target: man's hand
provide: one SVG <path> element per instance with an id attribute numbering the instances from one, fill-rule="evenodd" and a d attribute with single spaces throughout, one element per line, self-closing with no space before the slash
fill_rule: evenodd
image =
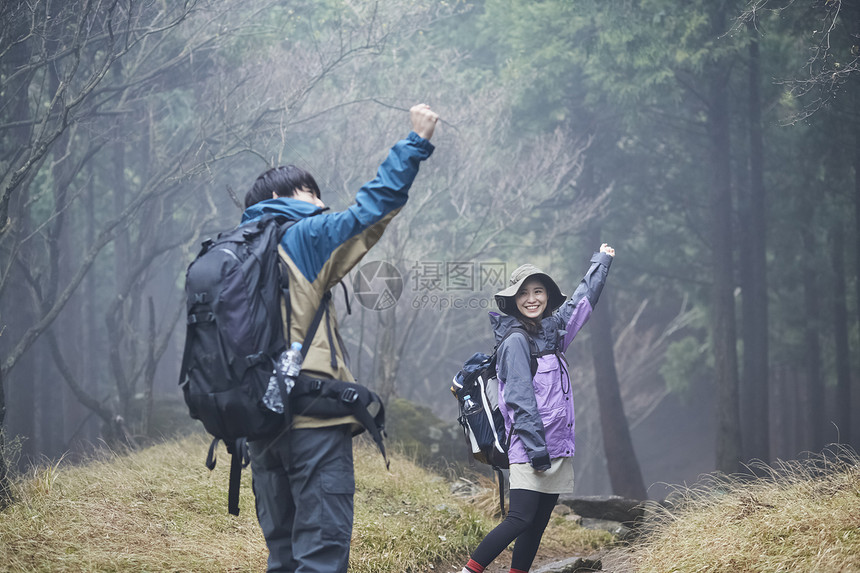
<path id="1" fill-rule="evenodd" d="M 427 104 L 417 104 L 410 109 L 410 115 L 413 131 L 423 138 L 429 140 L 433 135 L 436 123 L 439 118 L 438 114 L 432 111 Z"/>
<path id="2" fill-rule="evenodd" d="M 609 254 L 610 256 L 614 258 L 615 254 L 615 249 L 610 246 L 606 243 L 603 243 L 600 248 L 600 252 L 603 253 Z"/>

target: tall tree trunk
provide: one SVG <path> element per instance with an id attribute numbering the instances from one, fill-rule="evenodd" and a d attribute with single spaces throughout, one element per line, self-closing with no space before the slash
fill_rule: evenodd
<path id="1" fill-rule="evenodd" d="M 614 353 L 614 343 L 611 332 L 611 309 L 609 292 L 604 290 L 600 304 L 590 318 L 590 331 L 600 423 L 607 466 L 613 493 L 631 499 L 644 500 L 648 497 L 641 470 L 632 442 L 628 420 L 625 413 L 621 396 Z M 583 183 L 597 194 L 597 186 L 594 173 L 593 162 L 587 161 L 582 176 Z M 588 238 L 588 245 L 599 245 L 601 240 L 601 231 L 599 223 L 591 226 Z"/>
<path id="2" fill-rule="evenodd" d="M 30 438 L 33 442 L 33 449 L 41 456 L 53 457 L 50 440 L 52 423 L 52 413 L 55 406 L 49 381 L 50 377 L 46 361 L 42 360 L 42 340 L 38 340 L 31 348 L 29 352 L 38 358 L 34 362 L 33 368 L 29 371 L 30 381 L 34 389 L 34 407 L 31 415 L 34 417 L 34 428 Z"/>
<path id="3" fill-rule="evenodd" d="M 792 429 L 797 427 L 791 418 L 792 408 L 796 401 L 788 397 L 794 395 L 793 379 L 795 375 L 795 370 L 785 365 L 777 364 L 772 370 L 771 394 L 770 398 L 773 405 L 773 415 L 770 420 L 771 424 L 770 430 L 770 450 L 775 458 L 791 459 L 795 450 L 792 437 Z"/>
<path id="4" fill-rule="evenodd" d="M 857 326 L 860 330 L 860 80 L 855 76 L 853 81 L 854 111 L 851 123 L 854 135 L 855 133 L 853 162 L 854 170 L 854 195 L 855 217 L 854 224 L 855 280 L 856 297 L 855 308 L 857 315 Z M 860 411 L 860 377 L 855 377 L 852 386 L 852 411 Z M 860 423 L 855 423 L 853 427 L 853 434 L 850 438 L 854 448 L 860 450 Z M 856 22 L 856 29 L 860 30 L 860 22 Z"/>
<path id="5" fill-rule="evenodd" d="M 65 223 L 68 215 L 69 191 L 74 175 L 72 166 L 75 155 L 71 145 L 75 129 L 67 129 L 55 140 L 53 152 L 49 154 L 53 161 L 51 169 L 53 185 L 54 218 L 45 230 L 45 244 L 48 260 L 48 274 L 40 281 L 42 293 L 40 315 L 46 315 L 55 303 L 60 288 L 64 259 L 61 255 L 70 245 Z M 40 423 L 42 442 L 39 451 L 50 456 L 63 451 L 64 439 L 64 415 L 63 400 L 64 390 L 57 376 L 53 376 L 53 370 L 44 361 L 40 361 L 39 368 L 42 374 L 34 378 L 39 396 L 38 403 L 41 414 Z M 50 327 L 58 332 L 70 332 L 63 327 L 68 324 L 68 314 L 60 315 Z M 50 89 L 55 93 L 60 83 L 55 69 L 51 66 L 50 79 Z M 38 341 L 30 351 L 37 354 L 48 353 L 43 341 Z M 77 350 L 73 356 L 78 357 Z"/>
<path id="6" fill-rule="evenodd" d="M 35 391 L 28 378 L 32 377 L 33 354 L 23 356 L 17 375 L 11 375 L 9 370 L 3 371 L 3 382 L 9 385 L 5 400 L 8 404 L 9 414 L 5 421 L 10 435 L 17 434 L 30 438 L 35 431 L 34 416 Z M 18 236 L 10 239 L 11 244 L 20 244 L 20 237 L 26 237 L 33 231 L 27 207 L 29 196 L 29 178 L 14 193 L 5 194 L 0 202 L 0 225 L 5 233 Z M 19 123 L 19 127 L 13 127 L 10 131 L 9 140 L 10 148 L 27 149 L 30 141 L 30 129 L 27 123 L 29 102 L 27 97 L 15 97 L 7 103 L 12 109 L 9 119 Z M 15 304 L 5 304 L 2 308 L 2 322 L 9 332 L 21 332 L 20 328 L 32 323 L 30 297 Z M 0 60 L 4 74 L 9 77 L 15 69 L 24 66 L 31 56 L 28 46 L 22 42 L 11 48 L 6 56 Z M 11 94 L 26 93 L 30 77 L 24 75 L 5 83 L 4 92 Z M 13 265 L 3 283 L 5 293 L 10 284 L 22 284 L 21 271 Z M 26 463 L 27 458 L 36 454 L 33 441 L 25 439 L 22 444 L 20 463 Z M 31 243 L 22 245 L 16 256 L 26 262 Z M 3 346 L 6 350 L 15 343 L 6 335 Z M 3 364 L 8 356 L 4 353 Z M 6 302 L 12 299 L 6 296 Z M 0 300 L 4 300 L 1 292 Z"/>
<path id="7" fill-rule="evenodd" d="M 745 459 L 760 459 L 767 462 L 770 458 L 769 437 L 768 307 L 766 265 L 766 231 L 767 227 L 764 179 L 763 141 L 761 120 L 759 43 L 757 37 L 753 37 L 749 47 L 749 188 L 743 216 L 744 238 L 741 261 L 742 269 L 742 333 L 744 345 L 741 411 L 744 449 L 743 455 Z"/>
<path id="8" fill-rule="evenodd" d="M 823 446 L 825 416 L 824 405 L 824 385 L 822 381 L 820 334 L 820 289 L 818 284 L 817 257 L 821 254 L 812 231 L 814 208 L 813 201 L 802 201 L 798 218 L 804 265 L 802 270 L 803 282 L 804 342 L 805 356 L 801 357 L 806 380 L 802 382 L 797 395 L 799 410 L 802 414 L 797 422 L 802 435 L 802 441 L 797 445 L 799 450 L 816 450 Z"/>
<path id="9" fill-rule="evenodd" d="M 633 448 L 629 427 L 620 393 L 615 361 L 611 331 L 611 306 L 605 290 L 601 303 L 590 319 L 590 328 L 596 387 L 604 449 L 613 494 L 633 499 L 644 500 L 648 498 L 639 463 Z"/>
<path id="10" fill-rule="evenodd" d="M 108 334 L 110 338 L 108 354 L 112 376 L 115 382 L 119 401 L 119 413 L 129 423 L 136 419 L 132 411 L 132 401 L 134 394 L 132 368 L 125 368 L 124 355 L 130 348 L 127 337 L 124 333 L 125 323 L 130 317 L 124 310 L 132 303 L 126 298 L 129 293 L 123 291 L 127 282 L 128 270 L 132 265 L 129 233 L 119 233 L 114 240 L 114 300 L 111 305 L 109 315 L 105 320 Z M 126 196 L 131 194 L 126 179 L 126 154 L 125 141 L 116 141 L 113 151 L 113 188 L 112 192 L 115 215 L 122 213 L 126 205 Z M 121 75 L 120 68 L 116 65 L 114 74 L 118 79 Z"/>
<path id="11" fill-rule="evenodd" d="M 11 493 L 9 487 L 9 461 L 6 457 L 6 439 L 9 434 L 6 413 L 7 409 L 6 376 L 3 371 L 2 364 L 5 360 L 5 352 L 0 363 L 0 511 L 10 502 Z M 12 47 L 4 58 L 0 58 L 0 71 L 7 79 L 12 70 L 21 65 L 29 57 L 24 43 Z M 15 98 L 14 104 L 9 101 L 8 95 L 4 105 L 9 105 L 12 119 L 22 119 L 27 117 L 27 98 L 23 97 Z M 0 237 L 10 229 L 6 228 L 10 221 L 8 212 L 13 205 L 8 194 L 0 200 Z M 9 140 L 11 144 L 18 143 L 21 147 L 25 147 L 28 136 L 27 128 L 20 127 L 10 131 Z M 6 79 L 4 83 L 4 91 L 8 94 L 18 93 L 21 88 L 20 83 L 11 82 Z M 0 306 L 0 318 L 3 324 L 8 324 L 10 318 L 5 314 L 6 306 Z M 11 388 L 8 397 L 11 405 L 12 393 Z M 0 339 L 3 343 L 2 348 L 6 347 L 5 342 Z"/>
<path id="12" fill-rule="evenodd" d="M 88 273 L 87 279 L 88 283 L 83 290 L 86 299 L 84 317 L 84 322 L 86 331 L 85 338 L 89 348 L 96 348 L 103 347 L 102 341 L 99 336 L 100 326 L 98 311 L 101 307 L 98 289 L 98 282 L 95 278 L 95 273 Z M 84 358 L 85 362 L 83 384 L 83 392 L 93 396 L 101 395 L 102 370 L 100 356 L 96 356 L 94 352 L 88 352 Z M 93 196 L 89 195 L 86 199 L 85 210 L 87 214 L 85 233 L 85 244 L 89 245 L 95 243 L 96 233 L 95 202 Z M 89 429 L 83 433 L 88 439 L 97 440 L 99 435 L 99 425 L 93 421 L 89 425 Z"/>
<path id="13" fill-rule="evenodd" d="M 839 430 L 840 442 L 850 442 L 851 436 L 851 423 L 850 360 L 848 336 L 848 313 L 846 301 L 846 283 L 844 263 L 844 233 L 841 221 L 836 221 L 831 230 L 831 241 L 830 250 L 833 261 L 833 327 L 836 357 L 836 371 L 837 377 L 835 423 Z"/>
<path id="14" fill-rule="evenodd" d="M 24 354 L 18 362 L 16 369 L 10 374 L 8 369 L 5 373 L 9 385 L 8 390 L 9 416 L 7 424 L 13 434 L 23 436 L 19 463 L 22 468 L 38 454 L 36 435 L 37 424 L 36 411 L 36 394 L 35 371 L 37 364 L 36 353 L 31 351 Z M 11 332 L 20 332 L 25 325 L 32 324 L 34 317 L 32 297 L 28 297 L 16 305 L 6 304 L 3 325 L 8 327 Z M 18 225 L 10 232 L 23 236 L 33 231 L 28 209 L 24 207 L 23 194 L 14 196 L 11 202 L 11 212 L 16 214 Z M 10 271 L 11 279 L 21 284 L 26 281 L 23 270 L 14 268 Z M 28 245 L 24 245 L 18 255 L 24 261 L 28 260 L 27 251 Z"/>
<path id="15" fill-rule="evenodd" d="M 0 512 L 11 502 L 10 480 L 8 461 L 6 458 L 6 433 L 5 429 L 6 403 L 4 385 L 4 377 L 0 369 Z"/>
<path id="16" fill-rule="evenodd" d="M 153 399 L 154 401 L 153 389 L 158 361 L 156 354 L 157 341 L 156 310 L 155 303 L 152 297 L 147 298 L 147 308 L 149 320 L 148 329 L 148 343 L 146 346 L 145 370 L 143 382 L 143 390 L 144 398 L 142 408 L 140 433 L 145 436 L 149 436 L 152 429 Z"/>
<path id="17" fill-rule="evenodd" d="M 732 205 L 728 97 L 726 85 L 727 70 L 720 68 L 711 71 L 709 91 L 708 135 L 710 139 L 711 195 L 710 206 L 712 215 L 711 242 L 713 256 L 712 265 L 713 276 L 711 297 L 712 325 L 716 382 L 718 390 L 717 411 L 717 434 L 716 457 L 718 470 L 727 473 L 734 473 L 740 469 L 741 439 L 739 404 L 739 389 L 734 292 L 734 274 L 732 228 Z M 717 29 L 722 29 L 722 25 L 715 23 Z"/>
<path id="18" fill-rule="evenodd" d="M 378 385 L 376 390 L 384 405 L 388 405 L 390 398 L 394 396 L 396 391 L 396 355 L 397 343 L 395 307 L 377 311 L 378 317 L 378 328 L 375 360 L 376 380 Z"/>

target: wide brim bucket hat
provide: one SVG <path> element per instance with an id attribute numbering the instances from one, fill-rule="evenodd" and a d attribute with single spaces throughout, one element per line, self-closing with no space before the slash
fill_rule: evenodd
<path id="1" fill-rule="evenodd" d="M 508 287 L 494 295 L 498 307 L 501 312 L 513 316 L 519 316 L 515 298 L 523 284 L 530 278 L 537 278 L 545 285 L 548 295 L 547 312 L 553 312 L 563 304 L 567 298 L 552 278 L 540 269 L 530 264 L 525 264 L 516 268 L 511 274 Z"/>

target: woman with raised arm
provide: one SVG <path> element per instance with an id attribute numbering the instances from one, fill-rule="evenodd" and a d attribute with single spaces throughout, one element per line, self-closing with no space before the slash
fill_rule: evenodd
<path id="1" fill-rule="evenodd" d="M 550 276 L 528 263 L 512 271 L 509 287 L 494 295 L 501 314 L 490 312 L 497 348 L 497 374 L 500 386 L 499 405 L 510 441 L 508 456 L 510 464 L 510 495 L 509 512 L 504 521 L 489 533 L 474 551 L 462 573 L 480 573 L 515 539 L 510 573 L 526 573 L 534 560 L 545 528 L 561 493 L 572 493 L 574 482 L 572 459 L 574 452 L 574 406 L 569 375 L 563 353 L 587 320 L 598 300 L 615 253 L 613 248 L 604 243 L 592 257 L 590 268 L 571 297 L 567 299 Z M 531 337 L 538 352 L 536 371 L 533 375 L 531 344 L 525 336 Z"/>

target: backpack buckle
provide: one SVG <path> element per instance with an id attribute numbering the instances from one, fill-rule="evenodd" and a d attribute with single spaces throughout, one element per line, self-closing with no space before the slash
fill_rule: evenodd
<path id="1" fill-rule="evenodd" d="M 359 395 L 356 389 L 352 388 L 347 388 L 342 391 L 340 399 L 344 402 L 349 404 L 354 403 L 358 399 Z"/>
<path id="2" fill-rule="evenodd" d="M 323 381 L 319 379 L 312 379 L 310 385 L 309 391 L 312 393 L 319 393 L 322 389 Z"/>
<path id="3" fill-rule="evenodd" d="M 190 313 L 187 318 L 187 324 L 192 325 L 196 324 L 199 322 L 212 322 L 215 320 L 215 316 L 213 312 L 202 312 L 200 313 Z"/>

